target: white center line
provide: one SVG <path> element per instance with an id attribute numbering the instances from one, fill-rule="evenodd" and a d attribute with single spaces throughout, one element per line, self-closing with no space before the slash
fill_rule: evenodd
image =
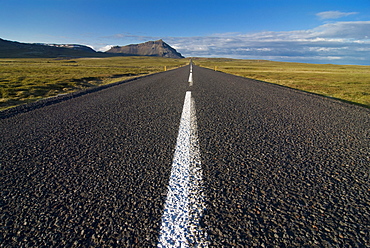
<path id="1" fill-rule="evenodd" d="M 189 86 L 192 86 L 193 84 L 193 77 L 192 72 L 190 72 L 188 82 L 189 82 Z"/>
<path id="2" fill-rule="evenodd" d="M 186 92 L 186 93 L 176 145 L 168 189 L 159 238 L 158 247 L 208 247 L 207 236 L 205 230 L 201 227 L 200 222 L 203 215 L 203 210 L 205 209 L 201 166 L 197 130 L 194 102 L 191 96 L 191 91 Z"/>

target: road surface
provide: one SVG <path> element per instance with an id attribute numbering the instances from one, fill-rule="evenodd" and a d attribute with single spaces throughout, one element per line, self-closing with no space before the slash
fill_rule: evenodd
<path id="1" fill-rule="evenodd" d="M 205 247 L 370 247 L 370 110 L 364 108 L 271 84 L 238 77 L 194 66 L 187 66 L 62 101 L 7 116 L 0 119 L 1 207 L 0 247 L 171 247 L 169 239 L 172 225 L 183 245 Z M 183 224 L 178 221 L 170 222 L 166 214 L 175 211 L 186 214 Z M 175 157 L 185 150 L 189 150 L 183 159 Z M 188 176 L 178 179 L 177 170 Z M 171 201 L 177 203 L 188 202 L 183 206 L 171 205 Z M 181 196 L 171 192 L 187 191 Z M 188 118 L 188 124 L 180 124 Z"/>

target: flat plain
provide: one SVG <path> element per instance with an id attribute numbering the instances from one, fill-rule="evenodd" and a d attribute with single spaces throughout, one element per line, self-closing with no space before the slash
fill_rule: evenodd
<path id="1" fill-rule="evenodd" d="M 189 63 L 189 59 L 175 59 L 152 57 L 111 57 L 109 58 L 99 58 L 53 59 L 49 58 L 35 59 L 0 59 L 0 110 L 35 101 L 42 99 L 101 85 L 109 84 L 128 79 L 179 67 Z M 281 85 L 329 97 L 335 98 L 370 108 L 370 66 L 339 65 L 278 62 L 263 60 L 245 60 L 218 58 L 193 58 L 194 64 L 204 67 L 244 77 Z"/>
<path id="2" fill-rule="evenodd" d="M 152 57 L 111 57 L 109 58 L 88 58 L 66 59 L 36 58 L 38 59 L 0 59 L 0 110 L 26 103 L 34 102 L 40 99 L 93 87 L 125 80 L 131 78 L 145 75 L 179 67 L 188 63 L 188 59 L 175 59 Z"/>
<path id="3" fill-rule="evenodd" d="M 370 66 L 344 65 L 322 64 L 293 63 L 289 62 L 278 62 L 263 60 L 245 60 L 235 59 L 213 58 L 193 58 L 194 64 L 204 67 L 244 77 L 263 81 L 285 86 L 325 96 L 339 99 L 364 106 L 370 108 Z"/>

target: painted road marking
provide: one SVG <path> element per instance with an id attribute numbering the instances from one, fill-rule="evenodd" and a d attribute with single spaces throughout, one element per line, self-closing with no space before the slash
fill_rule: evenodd
<path id="1" fill-rule="evenodd" d="M 197 131 L 197 126 L 194 102 L 191 97 L 191 93 L 189 90 L 186 94 L 180 124 L 174 156 L 168 189 L 159 238 L 158 247 L 208 247 L 207 236 L 200 223 L 205 208 L 203 188 L 201 164 Z"/>
<path id="2" fill-rule="evenodd" d="M 189 86 L 192 86 L 193 84 L 193 77 L 192 72 L 190 72 L 188 82 L 189 82 Z"/>

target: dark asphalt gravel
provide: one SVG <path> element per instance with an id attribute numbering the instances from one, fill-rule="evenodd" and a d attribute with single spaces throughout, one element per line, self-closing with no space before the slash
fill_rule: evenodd
<path id="1" fill-rule="evenodd" d="M 193 71 L 194 85 L 193 95 L 196 105 L 200 144 L 207 202 L 207 212 L 204 219 L 212 247 L 370 247 L 370 111 L 363 108 L 270 84 L 255 81 L 195 67 Z"/>
<path id="2" fill-rule="evenodd" d="M 158 74 L 19 114 L 0 120 L 0 156 L 1 176 L 0 247 L 149 247 L 156 246 L 185 92 L 190 89 L 195 102 L 207 207 L 203 221 L 212 247 L 370 247 L 370 111 L 364 108 L 270 84 L 229 75 L 193 66 L 194 86 L 188 87 L 189 67 Z"/>
<path id="3" fill-rule="evenodd" d="M 183 102 L 187 85 L 188 69 L 182 68 L 124 84 L 18 115 L 0 121 L 1 195 L 1 247 L 107 247 L 112 246 L 135 247 L 148 247 L 156 244 L 176 140 Z"/>

